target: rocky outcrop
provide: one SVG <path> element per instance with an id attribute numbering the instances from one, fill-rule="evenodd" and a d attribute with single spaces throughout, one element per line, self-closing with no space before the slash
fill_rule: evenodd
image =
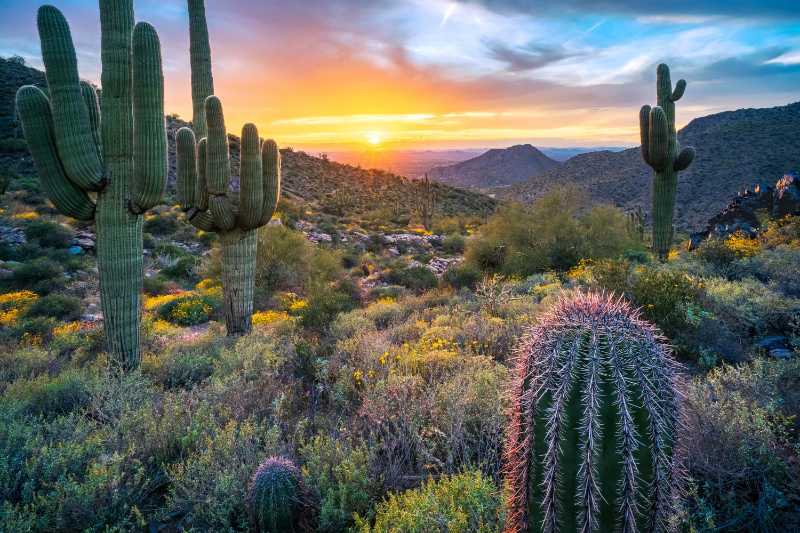
<path id="1" fill-rule="evenodd" d="M 735 197 L 731 203 L 718 214 L 711 218 L 704 230 L 691 235 L 689 247 L 694 250 L 702 241 L 711 236 L 723 238 L 735 233 L 740 232 L 752 237 L 756 237 L 765 214 L 771 219 L 778 219 L 788 215 L 800 215 L 800 179 L 793 175 L 785 175 L 773 186 L 756 185 L 752 190 L 745 190 Z"/>

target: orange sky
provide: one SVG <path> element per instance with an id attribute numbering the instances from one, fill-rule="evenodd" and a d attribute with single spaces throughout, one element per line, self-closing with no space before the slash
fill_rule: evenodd
<path id="1" fill-rule="evenodd" d="M 528 142 L 541 146 L 608 146 L 637 144 L 639 106 L 654 101 L 656 64 L 668 60 L 676 77 L 686 77 L 690 84 L 678 107 L 679 126 L 698 116 L 733 108 L 781 105 L 796 100 L 800 77 L 800 29 L 798 11 L 779 2 L 743 0 L 733 12 L 725 2 L 677 2 L 654 14 L 647 5 L 626 0 L 542 2 L 527 4 L 509 0 L 494 2 L 475 0 L 305 0 L 300 2 L 235 0 L 206 0 L 217 94 L 223 99 L 229 131 L 238 132 L 244 122 L 256 122 L 262 135 L 275 138 L 281 145 L 314 150 L 352 149 L 489 147 Z M 186 0 L 136 0 L 137 18 L 153 23 L 161 35 L 166 82 L 166 110 L 191 119 Z M 33 66 L 41 66 L 35 23 L 38 1 L 0 1 L 0 55 L 20 54 Z M 52 0 L 65 14 L 72 26 L 82 77 L 96 82 L 100 78 L 97 0 Z"/>

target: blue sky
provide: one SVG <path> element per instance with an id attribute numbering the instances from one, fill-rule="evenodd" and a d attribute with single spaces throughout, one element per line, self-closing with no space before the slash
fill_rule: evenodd
<path id="1" fill-rule="evenodd" d="M 656 3 L 627 0 L 539 2 L 518 0 L 481 1 L 419 0 L 400 1 L 310 0 L 302 2 L 207 0 L 217 87 L 234 126 L 250 119 L 295 146 L 332 146 L 376 140 L 400 146 L 497 146 L 522 141 L 551 145 L 635 144 L 637 108 L 654 100 L 656 64 L 667 61 L 675 78 L 685 77 L 690 85 L 678 108 L 678 122 L 722 110 L 779 105 L 800 100 L 800 1 L 678 1 Z M 162 38 L 167 79 L 167 109 L 189 116 L 188 39 L 185 0 L 136 1 L 137 17 L 155 24 Z M 36 2 L 0 0 L 0 55 L 20 54 L 33 66 L 40 66 L 35 20 Z M 72 25 L 83 77 L 99 80 L 97 1 L 62 0 L 51 2 L 63 10 Z"/>

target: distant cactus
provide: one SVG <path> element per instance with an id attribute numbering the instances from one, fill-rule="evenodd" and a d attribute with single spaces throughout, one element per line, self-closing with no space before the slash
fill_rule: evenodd
<path id="1" fill-rule="evenodd" d="M 627 229 L 630 236 L 638 241 L 642 243 L 645 241 L 645 215 L 641 206 L 637 206 L 637 208 L 627 214 Z"/>
<path id="2" fill-rule="evenodd" d="M 269 222 L 277 206 L 280 193 L 280 153 L 275 142 L 271 140 L 261 142 L 256 126 L 248 123 L 243 128 L 240 146 L 240 190 L 238 195 L 229 190 L 231 170 L 228 141 L 221 101 L 213 93 L 213 83 L 210 54 L 210 47 L 203 0 L 188 0 L 190 19 L 190 45 L 194 115 L 193 130 L 183 127 L 177 134 L 177 182 L 179 201 L 192 224 L 201 230 L 217 232 L 220 236 L 222 251 L 222 276 L 224 300 L 224 312 L 228 336 L 235 336 L 251 331 L 257 245 L 257 229 Z"/>
<path id="3" fill-rule="evenodd" d="M 164 115 L 164 86 L 159 39 L 153 27 L 146 23 L 134 24 L 133 0 L 100 0 L 102 78 L 103 94 L 101 110 L 95 88 L 79 79 L 76 56 L 69 27 L 62 13 L 52 6 L 42 6 L 38 13 L 38 26 L 50 97 L 34 86 L 23 86 L 17 93 L 16 104 L 25 135 L 43 187 L 55 207 L 64 214 L 83 221 L 95 220 L 97 235 L 97 253 L 105 331 L 111 357 L 125 370 L 138 366 L 140 358 L 140 303 L 143 271 L 142 214 L 160 201 L 166 183 L 167 163 Z M 96 191 L 96 202 L 88 195 Z"/>
<path id="4" fill-rule="evenodd" d="M 261 533 L 301 533 L 314 530 L 316 509 L 310 494 L 303 481 L 301 472 L 291 461 L 280 457 L 270 457 L 263 462 L 254 473 L 247 491 L 246 502 L 248 516 L 252 530 Z"/>
<path id="5" fill-rule="evenodd" d="M 686 86 L 686 80 L 679 80 L 673 90 L 668 65 L 660 64 L 657 69 L 657 106 L 652 108 L 648 105 L 643 106 L 640 111 L 641 154 L 645 162 L 654 169 L 652 222 L 653 232 L 653 250 L 662 261 L 667 258 L 673 238 L 673 224 L 678 172 L 687 169 L 694 159 L 695 151 L 691 146 L 681 150 L 677 137 L 675 123 L 675 103 L 683 96 Z"/>
<path id="6" fill-rule="evenodd" d="M 423 225 L 426 230 L 430 230 L 432 226 L 432 220 L 436 206 L 437 196 L 433 186 L 426 173 L 423 180 L 418 181 L 416 190 L 417 198 L 416 197 L 417 210 Z"/>
<path id="7" fill-rule="evenodd" d="M 676 434 L 679 428 L 679 397 L 676 387 L 676 366 L 670 350 L 653 326 L 645 322 L 624 302 L 604 295 L 575 293 L 561 298 L 549 312 L 540 317 L 521 343 L 511 392 L 510 422 L 504 454 L 507 488 L 507 511 L 506 533 L 539 532 L 655 532 L 668 530 L 677 484 Z"/>

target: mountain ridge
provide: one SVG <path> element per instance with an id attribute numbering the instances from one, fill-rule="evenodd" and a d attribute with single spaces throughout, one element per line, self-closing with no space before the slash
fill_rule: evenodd
<path id="1" fill-rule="evenodd" d="M 497 148 L 491 149 L 476 157 L 451 165 L 430 168 L 428 174 L 431 179 L 439 182 L 463 187 L 480 188 L 486 188 L 510 185 L 521 182 L 533 175 L 558 167 L 560 163 L 552 159 L 530 144 L 520 144 L 505 148 Z"/>

